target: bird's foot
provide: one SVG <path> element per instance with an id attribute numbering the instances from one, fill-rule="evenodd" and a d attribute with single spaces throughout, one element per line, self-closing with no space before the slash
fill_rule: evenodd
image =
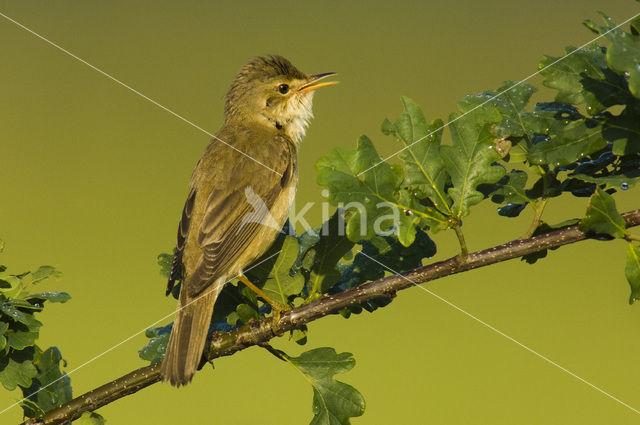
<path id="1" fill-rule="evenodd" d="M 275 304 L 271 304 L 273 314 L 272 323 L 272 328 L 275 334 L 279 331 L 279 324 L 281 317 L 282 313 L 288 311 L 288 308 L 279 304 L 273 305 Z"/>

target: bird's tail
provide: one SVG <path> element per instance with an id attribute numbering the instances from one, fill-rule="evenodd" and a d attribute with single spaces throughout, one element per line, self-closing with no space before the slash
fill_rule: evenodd
<path id="1" fill-rule="evenodd" d="M 180 294 L 177 311 L 161 369 L 162 382 L 169 382 L 174 386 L 186 385 L 190 382 L 201 361 L 215 302 L 222 288 L 221 284 L 219 288 L 208 288 L 202 293 L 195 297 L 189 297 L 184 287 Z"/>

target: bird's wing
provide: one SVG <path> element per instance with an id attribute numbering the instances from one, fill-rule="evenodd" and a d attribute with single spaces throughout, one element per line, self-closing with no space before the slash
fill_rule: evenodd
<path id="1" fill-rule="evenodd" d="M 178 229 L 177 240 L 177 244 L 172 263 L 172 265 L 166 291 L 166 295 L 170 294 L 175 284 L 175 280 L 182 280 L 182 259 L 186 238 L 189 230 L 192 213 L 196 195 L 196 191 L 193 187 L 189 193 L 183 209 L 181 218 Z"/>
<path id="2" fill-rule="evenodd" d="M 197 295 L 217 278 L 230 270 L 239 258 L 247 251 L 265 223 L 275 227 L 273 234 L 284 224 L 275 221 L 265 222 L 270 217 L 269 213 L 285 185 L 292 158 L 287 146 L 279 145 L 280 149 L 272 151 L 269 156 L 271 166 L 284 176 L 279 175 L 250 159 L 233 155 L 238 162 L 234 170 L 224 170 L 225 173 L 236 173 L 229 179 L 224 179 L 228 183 L 223 186 L 214 185 L 206 202 L 202 220 L 198 230 L 197 239 L 202 251 L 202 255 L 195 268 L 190 274 L 188 285 L 188 294 L 193 297 Z"/>

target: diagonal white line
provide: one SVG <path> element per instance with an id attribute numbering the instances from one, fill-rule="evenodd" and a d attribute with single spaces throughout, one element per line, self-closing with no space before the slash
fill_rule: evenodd
<path id="1" fill-rule="evenodd" d="M 0 12 L 1 16 L 54 47 L 70 56 L 94 70 L 134 93 L 181 120 L 227 146 L 232 149 L 266 168 L 276 174 L 282 176 L 282 174 L 242 151 L 221 139 L 170 109 L 161 104 L 118 79 L 79 57 L 55 43 L 17 21 Z"/>
<path id="2" fill-rule="evenodd" d="M 376 263 L 402 278 L 458 311 L 521 347 L 550 364 L 556 367 L 599 392 L 631 410 L 640 415 L 640 411 L 595 385 L 577 375 L 571 371 L 538 352 L 524 344 L 477 317 L 449 301 L 394 270 L 381 262 L 361 251 L 359 253 Z"/>
<path id="3" fill-rule="evenodd" d="M 220 285 L 224 285 L 241 276 L 237 275 L 223 283 L 218 284 L 217 286 L 199 296 L 175 311 L 159 319 L 137 332 L 83 363 L 70 371 L 65 373 L 60 377 L 29 395 L 22 399 L 12 404 L 0 411 L 0 415 L 21 403 L 64 378 L 66 376 L 68 376 L 80 369 L 96 360 L 137 336 L 164 320 L 176 314 L 176 312 L 185 308 L 194 302 L 214 291 L 218 289 Z M 275 253 L 246 269 L 244 272 L 248 271 L 267 261 L 280 253 L 281 249 Z"/>
<path id="4" fill-rule="evenodd" d="M 409 148 L 441 130 L 470 113 L 499 97 L 527 81 L 538 74 L 562 61 L 575 53 L 584 49 L 584 48 L 625 24 L 639 16 L 640 16 L 640 12 L 620 24 L 582 45 L 571 52 L 563 56 L 546 66 L 531 74 L 525 78 L 505 89 L 464 113 L 444 124 L 435 130 L 413 142 L 394 153 L 386 157 L 377 163 L 356 175 L 359 177 L 372 169 L 392 158 Z"/>

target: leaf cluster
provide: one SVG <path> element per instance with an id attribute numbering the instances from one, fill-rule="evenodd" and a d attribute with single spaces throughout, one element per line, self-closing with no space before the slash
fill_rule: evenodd
<path id="1" fill-rule="evenodd" d="M 546 56 L 538 65 L 544 85 L 558 91 L 554 99 L 529 106 L 535 87 L 524 82 L 508 81 L 498 88 L 462 98 L 446 124 L 441 119 L 427 120 L 418 105 L 409 98 L 402 98 L 403 112 L 394 122 L 386 118 L 382 124 L 382 133 L 393 137 L 399 150 L 396 158 L 381 158 L 368 136 L 361 136 L 355 149 L 337 148 L 317 162 L 318 182 L 329 190 L 329 201 L 350 213 L 346 236 L 352 240 L 375 238 L 380 231 L 390 230 L 397 241 L 406 246 L 412 243 L 419 230 L 433 232 L 445 229 L 454 229 L 461 243 L 461 254 L 466 254 L 466 244 L 462 235 L 462 218 L 469 214 L 472 206 L 488 198 L 498 205 L 498 215 L 517 218 L 526 208 L 533 212 L 533 222 L 524 237 L 574 224 L 576 219 L 556 224 L 543 223 L 541 216 L 550 199 L 566 194 L 587 198 L 604 190 L 609 194 L 630 189 L 640 180 L 640 20 L 633 20 L 627 33 L 605 16 L 603 26 L 586 21 L 588 28 L 609 40 L 609 47 L 592 45 L 579 49 L 567 46 L 563 57 Z M 390 216 L 384 205 L 404 212 L 375 230 L 374 221 Z M 548 253 L 542 251 L 522 258 L 532 264 Z"/>
<path id="2" fill-rule="evenodd" d="M 36 344 L 42 323 L 34 316 L 45 308 L 46 303 L 64 303 L 70 299 L 69 293 L 39 290 L 40 285 L 48 279 L 61 277 L 61 273 L 51 266 L 41 266 L 36 271 L 14 274 L 8 272 L 6 266 L 0 265 L 0 382 L 8 390 L 20 389 L 25 398 L 21 403 L 25 416 L 32 418 L 41 416 L 45 412 L 70 400 L 72 396 L 70 380 L 62 369 L 66 364 L 58 348 L 53 346 L 43 350 Z"/>

